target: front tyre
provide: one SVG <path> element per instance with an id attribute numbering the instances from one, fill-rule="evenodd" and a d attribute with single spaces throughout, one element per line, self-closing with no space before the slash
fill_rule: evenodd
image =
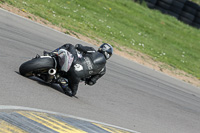
<path id="1" fill-rule="evenodd" d="M 19 70 L 20 74 L 26 77 L 34 76 L 33 75 L 36 71 L 37 73 L 42 72 L 48 71 L 50 68 L 54 68 L 55 64 L 54 59 L 52 58 L 46 57 L 44 58 L 35 58 L 24 63 L 20 66 Z"/>

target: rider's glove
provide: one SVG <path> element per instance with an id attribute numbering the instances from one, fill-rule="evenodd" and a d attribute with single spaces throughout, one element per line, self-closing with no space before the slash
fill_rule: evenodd
<path id="1" fill-rule="evenodd" d="M 85 85 L 86 84 L 91 86 L 95 84 L 92 80 L 88 79 L 86 79 L 85 81 Z"/>

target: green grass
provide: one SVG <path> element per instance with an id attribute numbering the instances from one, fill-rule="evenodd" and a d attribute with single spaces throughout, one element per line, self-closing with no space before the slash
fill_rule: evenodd
<path id="1" fill-rule="evenodd" d="M 173 17 L 161 14 L 159 11 L 148 9 L 146 6 L 135 3 L 131 0 L 6 0 L 6 2 L 21 9 L 25 9 L 26 11 L 39 16 L 49 21 L 54 24 L 79 33 L 92 38 L 97 38 L 114 45 L 114 47 L 119 49 L 116 44 L 140 51 L 151 56 L 158 61 L 164 62 L 174 67 L 185 71 L 195 76 L 200 79 L 200 30 L 191 27 L 179 21 Z"/>
<path id="2" fill-rule="evenodd" d="M 200 4 L 200 0 L 189 0 L 192 1 L 198 4 L 199 6 Z"/>

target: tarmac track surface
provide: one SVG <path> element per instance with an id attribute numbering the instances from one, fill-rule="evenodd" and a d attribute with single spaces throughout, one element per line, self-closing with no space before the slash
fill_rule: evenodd
<path id="1" fill-rule="evenodd" d="M 31 21 L 12 14 L 6 11 L 0 9 L 0 82 L 0 105 L 7 105 L 27 107 L 51 111 L 75 116 L 102 122 L 145 133 L 199 133 L 200 129 L 200 88 L 194 87 L 188 84 L 130 61 L 119 56 L 115 55 L 107 62 L 107 73 L 99 80 L 95 86 L 85 86 L 83 82 L 80 84 L 77 96 L 77 98 L 71 98 L 65 95 L 57 85 L 49 85 L 35 78 L 28 79 L 18 74 L 18 67 L 24 62 L 32 58 L 37 54 L 42 54 L 43 50 L 48 50 L 50 51 L 66 43 L 70 43 L 74 44 L 81 43 L 81 44 L 91 46 L 91 45 L 84 42 Z M 1 113 L 5 111 L 0 108 Z"/>

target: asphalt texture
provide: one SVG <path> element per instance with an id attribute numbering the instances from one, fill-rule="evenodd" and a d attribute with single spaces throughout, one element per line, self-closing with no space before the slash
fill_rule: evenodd
<path id="1" fill-rule="evenodd" d="M 47 84 L 36 78 L 28 78 L 24 77 L 19 74 L 19 66 L 24 62 L 36 56 L 36 54 L 42 54 L 43 50 L 50 51 L 66 43 L 70 43 L 74 44 L 80 43 L 84 45 L 93 46 L 91 45 L 62 33 L 10 13 L 0 9 L 0 105 L 9 105 L 27 107 L 46 110 L 66 114 L 119 126 L 125 128 L 144 133 L 199 133 L 200 129 L 200 88 L 198 88 L 186 83 L 128 60 L 117 55 L 113 55 L 107 64 L 107 73 L 93 86 L 88 86 L 83 83 L 80 83 L 78 92 L 76 96 L 72 98 L 65 95 L 59 87 L 60 86 Z M 0 110 L 2 112 L 5 110 Z"/>

